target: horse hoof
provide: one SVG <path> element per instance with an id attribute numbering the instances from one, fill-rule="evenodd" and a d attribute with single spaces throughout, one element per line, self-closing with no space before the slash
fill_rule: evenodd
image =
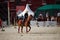
<path id="1" fill-rule="evenodd" d="M 27 31 L 26 33 L 28 33 Z"/>
<path id="2" fill-rule="evenodd" d="M 20 33 L 19 31 L 18 33 Z"/>
<path id="3" fill-rule="evenodd" d="M 25 32 L 28 33 L 30 31 Z"/>
<path id="4" fill-rule="evenodd" d="M 22 31 L 21 33 L 23 33 Z"/>
<path id="5" fill-rule="evenodd" d="M 20 33 L 19 31 L 18 33 Z"/>

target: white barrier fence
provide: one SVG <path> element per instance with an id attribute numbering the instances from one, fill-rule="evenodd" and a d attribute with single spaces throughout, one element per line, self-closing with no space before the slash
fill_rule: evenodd
<path id="1" fill-rule="evenodd" d="M 7 23 L 8 22 L 4 21 L 2 22 L 2 26 L 7 27 Z"/>
<path id="2" fill-rule="evenodd" d="M 35 27 L 46 27 L 51 26 L 54 27 L 52 26 L 56 27 L 57 26 L 57 22 L 55 21 L 39 21 L 33 20 L 35 21 L 30 21 L 30 26 Z M 1 23 L 3 24 L 1 25 L 6 27 L 7 26 L 7 22 L 5 21 L 4 21 Z"/>
<path id="3" fill-rule="evenodd" d="M 40 26 L 38 27 L 44 26 L 42 27 L 47 26 L 47 27 L 50 26 L 55 26 L 53 27 L 57 26 L 57 22 L 55 21 L 38 21 L 34 20 L 36 21 L 30 21 L 30 25 L 33 26 Z"/>
<path id="4" fill-rule="evenodd" d="M 30 26 L 37 26 L 37 21 L 30 21 Z"/>
<path id="5" fill-rule="evenodd" d="M 43 21 L 39 21 L 38 24 L 39 28 L 41 26 L 44 26 L 44 22 Z"/>
<path id="6" fill-rule="evenodd" d="M 55 21 L 45 21 L 45 26 L 57 26 L 57 22 Z"/>

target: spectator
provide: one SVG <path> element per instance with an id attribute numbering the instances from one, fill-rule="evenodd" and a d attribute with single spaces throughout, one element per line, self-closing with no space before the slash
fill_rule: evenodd
<path id="1" fill-rule="evenodd" d="M 0 17 L 0 29 L 2 26 L 2 19 Z"/>
<path id="2" fill-rule="evenodd" d="M 54 16 L 52 16 L 51 19 L 51 21 L 54 21 Z"/>
<path id="3" fill-rule="evenodd" d="M 43 15 L 41 14 L 39 14 L 39 16 L 37 20 L 38 21 L 43 21 Z"/>

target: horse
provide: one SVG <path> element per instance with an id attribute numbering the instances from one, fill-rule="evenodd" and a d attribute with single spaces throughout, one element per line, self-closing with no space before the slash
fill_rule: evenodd
<path id="1" fill-rule="evenodd" d="M 31 19 L 32 21 L 33 16 L 31 15 L 27 17 L 28 18 L 23 21 L 24 20 L 20 19 L 18 21 L 18 33 L 20 33 L 20 27 L 21 29 L 22 34 L 23 32 L 23 26 L 27 27 L 26 28 L 26 33 L 27 33 L 31 30 L 30 23 Z M 29 26 L 29 31 L 28 29 Z"/>

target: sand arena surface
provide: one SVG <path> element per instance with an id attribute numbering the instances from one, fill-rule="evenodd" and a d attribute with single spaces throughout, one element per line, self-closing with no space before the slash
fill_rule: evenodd
<path id="1" fill-rule="evenodd" d="M 1 28 L 0 31 L 0 40 L 60 40 L 60 27 L 32 27 L 31 31 L 29 33 L 25 33 L 25 26 L 24 29 L 24 33 L 19 33 L 17 32 L 17 28 L 13 28 L 15 27 L 14 26 L 5 28 L 4 27 L 5 31 L 1 31 Z M 16 25 L 16 27 L 17 27 L 17 26 Z"/>

